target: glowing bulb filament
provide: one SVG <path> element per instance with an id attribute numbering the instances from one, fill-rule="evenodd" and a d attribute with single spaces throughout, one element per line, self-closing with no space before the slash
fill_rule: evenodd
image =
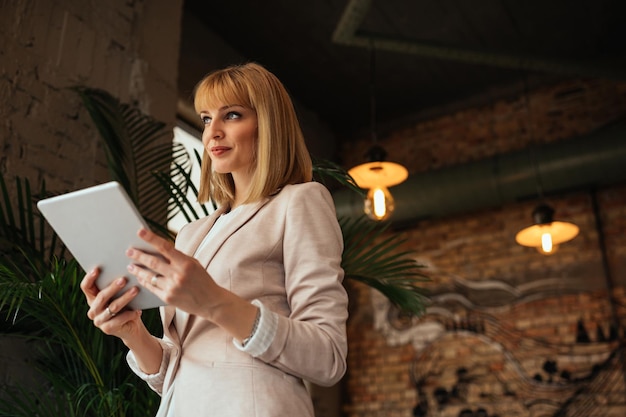
<path id="1" fill-rule="evenodd" d="M 379 221 L 386 220 L 394 210 L 394 200 L 391 194 L 387 188 L 383 186 L 376 186 L 369 189 L 364 205 L 364 210 L 368 217 L 374 220 Z"/>
<path id="2" fill-rule="evenodd" d="M 552 251 L 553 247 L 552 237 L 550 233 L 543 233 L 541 237 L 542 246 L 542 250 L 547 253 L 549 253 Z"/>
<path id="3" fill-rule="evenodd" d="M 385 195 L 382 189 L 378 188 L 374 190 L 373 197 L 373 209 L 374 215 L 378 218 L 384 218 L 386 213 L 386 208 Z"/>

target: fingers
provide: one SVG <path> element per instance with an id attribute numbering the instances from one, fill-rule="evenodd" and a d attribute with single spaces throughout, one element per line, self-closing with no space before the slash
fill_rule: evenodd
<path id="1" fill-rule="evenodd" d="M 129 248 L 125 254 L 135 262 L 128 265 L 128 271 L 137 277 L 138 281 L 145 287 L 154 292 L 157 287 L 158 279 L 175 270 L 175 263 L 186 257 L 176 250 L 171 242 L 146 229 L 142 229 L 138 232 L 138 236 L 155 248 L 156 254 L 135 248 Z"/>
<path id="2" fill-rule="evenodd" d="M 169 244 L 169 242 L 150 230 L 145 228 L 141 228 L 138 232 L 138 236 L 143 240 L 149 243 L 156 248 L 160 245 Z"/>
<path id="3" fill-rule="evenodd" d="M 139 237 L 154 248 L 157 254 L 151 254 L 144 251 L 140 251 L 152 257 L 152 260 L 151 258 L 142 263 L 150 269 L 156 269 L 157 265 L 169 264 L 172 259 L 176 259 L 181 255 L 179 251 L 176 250 L 172 242 L 162 237 L 147 229 L 140 229 L 138 233 Z"/>
<path id="4" fill-rule="evenodd" d="M 117 315 L 119 312 L 123 311 L 131 300 L 135 298 L 139 291 L 138 287 L 133 287 L 126 291 L 119 297 L 109 302 L 105 309 L 106 317 L 110 319 Z"/>
<path id="5" fill-rule="evenodd" d="M 94 268 L 92 271 L 88 272 L 80 283 L 80 287 L 86 297 L 89 307 L 87 315 L 92 321 L 94 325 L 101 330 L 104 334 L 120 337 L 128 336 L 129 330 L 137 327 L 137 320 L 141 321 L 141 310 L 131 310 L 126 308 L 129 302 L 136 297 L 139 292 L 139 288 L 133 287 L 124 292 L 119 297 L 112 299 L 127 285 L 127 279 L 124 277 L 116 279 L 107 286 L 101 290 L 96 286 L 96 281 L 100 274 L 99 268 Z"/>
<path id="6" fill-rule="evenodd" d="M 153 270 L 141 267 L 135 264 L 130 264 L 127 268 L 128 271 L 136 277 L 139 283 L 150 291 L 154 293 L 158 296 L 161 296 L 161 291 L 165 289 L 165 276 L 154 272 Z"/>
<path id="7" fill-rule="evenodd" d="M 98 277 L 100 272 L 98 268 L 94 268 L 94 269 L 88 272 L 80 283 L 80 287 L 82 291 L 85 295 L 87 299 L 87 303 L 90 305 L 95 297 L 96 297 L 99 291 L 96 285 L 96 280 Z"/>
<path id="8" fill-rule="evenodd" d="M 95 325 L 103 330 L 106 334 L 111 334 L 110 330 L 105 329 L 104 325 L 114 324 L 118 320 L 122 323 L 130 319 L 126 313 L 136 313 L 136 312 L 125 308 L 131 300 L 135 298 L 139 291 L 137 287 L 132 287 L 117 298 L 111 301 L 110 298 L 103 297 L 89 310 L 88 315 L 93 321 Z M 120 280 L 125 284 L 125 279 L 117 280 L 101 292 L 104 293 L 111 289 L 117 290 L 110 296 L 113 296 L 120 289 L 116 286 Z M 131 314 L 130 318 L 134 317 Z"/>
<path id="9" fill-rule="evenodd" d="M 124 293 L 121 297 L 114 301 L 110 301 L 126 284 L 128 280 L 124 277 L 115 280 L 109 285 L 98 292 L 89 305 L 88 317 L 92 320 L 94 320 L 104 312 L 108 306 L 112 312 L 117 312 L 124 308 L 126 305 L 134 296 L 129 294 L 133 289 L 132 288 Z M 116 306 L 111 306 L 114 302 Z"/>
<path id="10" fill-rule="evenodd" d="M 123 310 L 117 313 L 113 313 L 109 314 L 109 311 L 105 309 L 94 321 L 94 325 L 100 329 L 105 334 L 119 337 L 123 337 L 128 333 L 125 329 L 131 321 L 138 319 L 141 315 L 141 310 Z"/>

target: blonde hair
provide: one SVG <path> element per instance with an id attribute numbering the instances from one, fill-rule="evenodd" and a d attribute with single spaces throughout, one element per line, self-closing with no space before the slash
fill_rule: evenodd
<path id="1" fill-rule="evenodd" d="M 249 192 L 243 203 L 254 202 L 270 195 L 286 185 L 312 181 L 312 162 L 291 100 L 285 88 L 278 78 L 256 62 L 232 66 L 210 73 L 199 82 L 194 91 L 194 103 L 196 112 L 222 104 L 238 104 L 256 111 L 258 126 L 258 135 L 254 157 L 253 178 Z M 235 196 L 235 186 L 231 174 L 221 174 L 212 171 L 210 158 L 205 148 L 202 165 L 198 200 L 202 203 L 212 200 L 220 205 L 233 203 Z"/>

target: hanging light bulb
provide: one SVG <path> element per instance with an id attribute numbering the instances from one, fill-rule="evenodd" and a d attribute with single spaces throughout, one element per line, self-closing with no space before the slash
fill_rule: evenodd
<path id="1" fill-rule="evenodd" d="M 395 202 L 391 194 L 387 188 L 383 186 L 379 186 L 370 189 L 365 200 L 364 211 L 370 218 L 381 221 L 387 219 L 395 209 Z"/>
<path id="2" fill-rule="evenodd" d="M 578 226 L 573 223 L 553 220 L 554 209 L 546 204 L 541 204 L 534 209 L 532 216 L 534 224 L 519 231 L 516 235 L 515 239 L 517 243 L 523 246 L 534 247 L 543 255 L 553 255 L 558 249 L 560 244 L 571 240 L 577 236 L 579 232 Z M 536 178 L 538 195 L 542 198 L 542 188 L 541 173 L 536 163 L 536 157 L 531 158 L 531 159 Z M 525 77 L 524 82 L 524 98 L 529 121 L 532 119 L 530 109 L 530 104 L 527 79 Z M 528 124 L 531 137 L 532 137 L 532 123 Z"/>
<path id="3" fill-rule="evenodd" d="M 542 234 L 541 239 L 541 252 L 546 253 L 553 253 L 553 252 L 558 246 L 555 247 L 553 244 L 552 235 L 547 231 Z"/>
<path id="4" fill-rule="evenodd" d="M 369 189 L 364 204 L 364 212 L 370 218 L 377 221 L 383 221 L 389 218 L 395 209 L 395 202 L 388 188 L 398 184 L 406 180 L 408 176 L 408 170 L 402 165 L 384 160 L 386 153 L 382 147 L 375 145 L 368 151 L 367 155 L 370 162 L 365 163 L 352 168 L 348 172 L 352 177 L 360 188 Z"/>
<path id="5" fill-rule="evenodd" d="M 542 204 L 535 208 L 533 214 L 534 224 L 518 232 L 515 238 L 517 243 L 523 246 L 534 247 L 541 253 L 545 255 L 552 255 L 557 251 L 560 244 L 571 240 L 577 236 L 579 232 L 579 228 L 574 223 L 553 220 L 554 209 L 546 204 Z"/>
<path id="6" fill-rule="evenodd" d="M 395 202 L 388 188 L 406 180 L 408 176 L 408 170 L 403 166 L 396 163 L 385 161 L 387 153 L 382 147 L 377 144 L 376 113 L 375 88 L 375 51 L 372 43 L 371 48 L 370 73 L 370 94 L 371 130 L 372 140 L 374 144 L 366 153 L 367 162 L 354 167 L 348 171 L 359 187 L 365 189 L 369 189 L 364 204 L 364 212 L 370 218 L 377 221 L 383 221 L 389 218 L 395 209 Z"/>

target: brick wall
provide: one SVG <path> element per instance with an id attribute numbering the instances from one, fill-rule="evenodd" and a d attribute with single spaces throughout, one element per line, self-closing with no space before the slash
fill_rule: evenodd
<path id="1" fill-rule="evenodd" d="M 102 149 L 96 132 L 78 97 L 68 87 L 79 85 L 104 89 L 116 96 L 123 102 L 133 103 L 156 118 L 173 126 L 176 113 L 176 85 L 182 0 L 113 0 L 90 2 L 75 0 L 42 1 L 26 0 L 1 0 L 0 5 L 0 139 L 0 173 L 5 177 L 12 193 L 14 175 L 29 180 L 35 187 L 44 179 L 49 190 L 57 192 L 77 189 L 109 180 Z M 4 336 L 0 340 L 0 392 L 17 381 L 29 382 L 33 377 L 28 373 L 29 353 L 20 343 Z"/>
<path id="2" fill-rule="evenodd" d="M 3 121 L 0 127 L 0 171 L 7 176 L 20 175 L 36 183 L 45 178 L 51 189 L 71 189 L 89 185 L 107 178 L 103 156 L 93 127 L 77 96 L 67 88 L 78 85 L 105 89 L 123 101 L 136 104 L 144 111 L 165 122 L 173 125 L 176 109 L 176 82 L 178 55 L 179 23 L 183 1 L 127 1 L 87 2 L 66 0 L 54 1 L 21 1 L 3 1 L 0 17 L 0 115 Z"/>
<path id="3" fill-rule="evenodd" d="M 584 134 L 624 116 L 626 105 L 626 84 L 609 81 L 581 79 L 546 87 L 533 91 L 527 96 L 498 101 L 489 106 L 470 108 L 434 118 L 420 121 L 412 125 L 399 127 L 381 126 L 380 140 L 388 154 L 387 159 L 403 164 L 412 173 L 416 173 L 483 159 L 499 154 L 520 150 L 532 144 L 542 144 L 563 140 Z M 363 156 L 371 144 L 370 139 L 345 144 L 342 150 L 342 157 L 347 168 L 363 162 Z"/>
<path id="4" fill-rule="evenodd" d="M 416 319 L 401 315 L 377 293 L 359 284 L 350 283 L 351 315 L 349 326 L 349 373 L 344 382 L 346 415 L 351 417 L 466 416 L 554 415 L 558 410 L 565 416 L 624 415 L 626 407 L 622 352 L 617 350 L 624 340 L 626 265 L 626 185 L 618 183 L 595 191 L 579 190 L 548 197 L 548 203 L 556 209 L 556 218 L 574 222 L 580 227 L 580 235 L 549 257 L 514 243 L 515 233 L 532 222 L 531 213 L 539 201 L 525 201 L 443 218 L 420 221 L 415 227 L 397 232 L 407 236 L 406 246 L 427 269 L 431 282 L 425 284 L 432 302 L 425 316 Z M 413 173 L 455 165 L 525 148 L 532 144 L 559 141 L 582 135 L 626 116 L 626 86 L 622 83 L 597 80 L 574 80 L 533 90 L 529 96 L 499 101 L 489 106 L 472 108 L 393 129 L 381 137 L 381 143 L 389 153 L 388 159 L 404 164 Z M 347 167 L 357 165 L 370 143 L 366 140 L 345 146 L 342 153 Z M 596 199 L 602 231 L 597 230 L 592 200 Z M 600 249 L 602 241 L 606 247 L 605 259 Z"/>

